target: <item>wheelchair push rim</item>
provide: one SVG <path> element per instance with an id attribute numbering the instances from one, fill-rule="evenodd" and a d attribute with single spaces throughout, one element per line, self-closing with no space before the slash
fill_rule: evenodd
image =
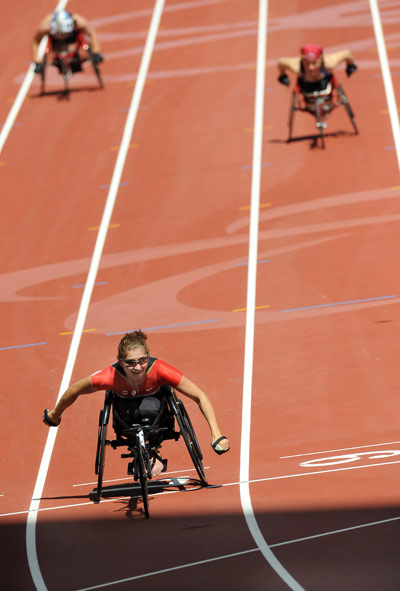
<path id="1" fill-rule="evenodd" d="M 202 453 L 189 416 L 181 400 L 176 400 L 177 412 L 176 418 L 179 426 L 180 432 L 184 440 L 187 449 L 200 480 L 202 486 L 208 486 L 208 483 L 202 461 Z"/>

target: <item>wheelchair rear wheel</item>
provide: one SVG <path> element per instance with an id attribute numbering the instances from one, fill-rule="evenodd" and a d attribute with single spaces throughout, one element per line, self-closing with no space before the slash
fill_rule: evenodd
<path id="1" fill-rule="evenodd" d="M 43 95 L 45 94 L 45 79 L 47 64 L 47 56 L 45 55 L 42 60 L 41 65 L 42 65 L 41 76 L 41 90 L 40 94 Z"/>
<path id="2" fill-rule="evenodd" d="M 354 133 L 357 134 L 359 133 L 357 125 L 355 121 L 355 117 L 350 104 L 344 91 L 342 87 L 340 85 L 337 89 L 337 91 L 341 100 L 341 101 L 344 106 L 349 117 L 354 130 Z"/>
<path id="3" fill-rule="evenodd" d="M 293 91 L 290 106 L 288 124 L 289 132 L 287 141 L 288 143 L 291 141 L 292 137 L 292 133 L 294 120 L 294 116 L 296 109 L 297 93 Z"/>
<path id="4" fill-rule="evenodd" d="M 202 462 L 203 456 L 189 416 L 181 400 L 176 401 L 178 412 L 176 416 L 180 431 L 197 473 L 201 482 L 202 486 L 208 486 L 208 482 L 205 473 L 204 467 Z"/>
<path id="5" fill-rule="evenodd" d="M 91 62 L 96 76 L 99 84 L 100 88 L 103 88 L 104 86 L 99 67 L 94 58 L 94 55 L 90 47 L 88 47 L 88 52 L 89 58 Z"/>
<path id="6" fill-rule="evenodd" d="M 105 451 L 106 443 L 107 425 L 104 421 L 104 412 L 103 408 L 100 412 L 99 423 L 99 427 L 97 447 L 95 465 L 95 474 L 98 475 L 98 481 L 96 495 L 94 499 L 94 503 L 99 503 L 101 498 L 102 484 L 104 467 L 105 463 Z"/>

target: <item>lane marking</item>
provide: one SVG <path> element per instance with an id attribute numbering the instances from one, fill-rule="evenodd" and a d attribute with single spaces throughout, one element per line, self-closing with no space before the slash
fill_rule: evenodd
<path id="1" fill-rule="evenodd" d="M 283 456 L 278 459 L 285 459 L 299 457 L 303 457 L 313 455 L 319 455 L 329 453 L 337 453 L 335 452 L 354 450 L 375 447 L 391 445 L 398 444 L 400 443 L 400 441 L 396 441 L 392 442 L 382 443 L 366 445 L 351 447 L 336 449 L 322 451 L 312 452 L 308 452 L 299 454 Z"/>
<path id="2" fill-rule="evenodd" d="M 120 148 L 117 158 L 104 210 L 100 228 L 98 233 L 85 287 L 82 298 L 63 376 L 57 400 L 58 401 L 69 384 L 75 363 L 84 325 L 88 310 L 94 284 L 100 263 L 108 228 L 111 218 L 134 126 L 152 54 L 165 0 L 156 0 L 135 86 L 133 92 L 131 103 L 124 129 Z M 37 591 L 47 591 L 38 561 L 36 543 L 36 529 L 37 515 L 44 486 L 58 429 L 49 429 L 48 435 L 29 510 L 26 533 L 26 542 L 28 562 L 32 577 Z"/>
<path id="3" fill-rule="evenodd" d="M 119 150 L 120 146 L 118 145 L 116 146 L 112 146 L 108 149 L 111 151 L 115 151 Z M 139 147 L 139 144 L 130 144 L 128 149 L 134 149 Z"/>
<path id="4" fill-rule="evenodd" d="M 211 319 L 196 321 L 186 322 L 174 324 L 164 325 L 153 327 L 146 327 L 141 330 L 148 331 L 164 329 L 180 327 L 187 326 L 202 324 L 206 323 L 219 322 L 223 320 L 220 318 Z M 123 334 L 125 334 L 135 329 L 130 328 L 130 329 L 122 331 L 108 333 L 104 336 L 113 336 Z"/>
<path id="5" fill-rule="evenodd" d="M 262 259 L 264 260 L 259 260 L 257 261 L 257 265 L 267 263 L 271 262 L 270 261 L 270 259 Z M 242 262 L 244 263 L 240 263 L 236 264 L 236 267 L 244 266 L 248 266 L 248 262 Z"/>
<path id="6" fill-rule="evenodd" d="M 256 519 L 252 505 L 248 480 L 249 479 L 252 385 L 256 291 L 257 255 L 259 227 L 259 210 L 261 186 L 264 99 L 267 40 L 268 0 L 259 0 L 258 28 L 257 39 L 257 62 L 253 144 L 249 241 L 246 320 L 243 389 L 241 428 L 240 461 L 240 497 L 244 516 L 250 532 L 256 544 L 269 564 L 287 585 L 294 591 L 305 591 L 276 558 L 263 536 Z"/>
<path id="7" fill-rule="evenodd" d="M 392 129 L 394 139 L 395 143 L 398 166 L 400 170 L 400 126 L 398 110 L 395 97 L 386 48 L 380 15 L 377 0 L 369 0 L 377 46 L 382 73 L 386 96 Z"/>
<path id="8" fill-rule="evenodd" d="M 217 486 L 221 488 L 253 484 L 257 484 L 271 481 L 286 480 L 288 479 L 322 475 L 337 472 L 348 471 L 369 468 L 373 468 L 395 464 L 400 464 L 400 461 L 393 461 L 389 462 L 384 462 L 360 466 L 355 466 L 340 468 L 336 468 L 311 472 L 298 473 L 276 476 L 255 479 L 244 481 L 238 481 L 220 484 Z M 50 511 L 68 509 L 85 506 L 97 506 L 91 501 L 86 502 L 58 506 L 38 508 L 34 513 L 39 513 L 45 511 Z M 32 513 L 31 509 L 0 514 L 0 517 L 6 517 Z M 110 499 L 105 499 L 100 502 L 103 503 L 114 502 L 123 499 L 129 499 L 131 496 L 117 496 Z M 181 491 L 165 491 L 154 496 L 154 499 L 167 494 L 174 494 Z M 139 493 L 138 497 L 142 496 Z"/>
<path id="9" fill-rule="evenodd" d="M 91 591 L 113 585 L 156 575 L 191 567 L 226 559 L 235 558 L 259 551 L 259 548 L 255 548 L 198 561 L 193 563 L 189 563 L 157 571 L 146 573 L 123 579 L 85 588 L 81 588 L 75 591 Z M 366 528 L 389 523 L 399 521 L 400 517 L 395 517 L 382 520 L 361 524 L 322 533 L 277 543 L 271 544 L 271 548 L 276 548 L 301 542 L 309 541 L 333 535 L 335 535 Z"/>
<path id="10" fill-rule="evenodd" d="M 371 298 L 367 298 L 363 299 L 338 302 L 324 304 L 307 306 L 303 307 L 286 309 L 281 310 L 281 312 L 290 312 L 311 309 L 324 308 L 328 307 L 346 305 L 358 303 L 362 303 L 372 301 L 385 300 L 399 297 L 396 295 L 391 295 L 389 296 L 383 296 Z"/>
<path id="11" fill-rule="evenodd" d="M 367 456 L 371 460 L 380 459 L 400 455 L 400 450 L 388 450 L 382 453 L 382 451 L 374 451 L 372 450 L 368 452 L 360 452 L 335 456 L 331 456 L 309 460 L 300 463 L 299 465 L 303 467 L 317 467 L 340 464 L 349 463 L 362 460 L 362 456 Z"/>
<path id="12" fill-rule="evenodd" d="M 38 342 L 36 343 L 24 344 L 20 345 L 16 345 L 10 346 L 0 347 L 0 350 L 16 349 L 21 348 L 32 347 L 36 346 L 47 345 L 47 342 Z"/>
<path id="13" fill-rule="evenodd" d="M 190 472 L 195 472 L 195 468 L 190 468 L 192 469 L 188 469 L 180 470 L 178 469 L 173 471 L 169 471 L 162 474 L 163 477 L 168 475 L 180 473 L 179 474 Z M 113 479 L 103 480 L 103 483 L 122 481 L 124 481 L 128 480 L 132 481 L 132 476 L 129 477 L 128 477 Z M 91 482 L 74 484 L 71 486 L 75 487 L 86 486 L 97 485 L 97 480 L 93 482 Z M 204 467 L 205 470 L 210 468 L 208 467 Z"/>
<path id="14" fill-rule="evenodd" d="M 108 228 L 110 229 L 115 228 L 121 227 L 119 223 L 111 223 L 113 224 L 109 224 Z M 100 226 L 92 226 L 88 228 L 88 231 L 95 231 L 100 229 Z"/>
<path id="15" fill-rule="evenodd" d="M 108 283 L 107 281 L 99 281 L 94 283 L 94 286 L 104 285 Z M 80 288 L 85 287 L 85 284 L 77 284 L 72 286 L 74 288 Z"/>
<path id="16" fill-rule="evenodd" d="M 251 209 L 251 205 L 247 205 L 249 206 L 241 206 L 240 205 L 239 210 L 244 211 L 246 211 Z M 261 209 L 262 208 L 271 207 L 271 203 L 266 203 L 262 204 L 263 203 L 259 204 L 259 208 Z"/>
<path id="17" fill-rule="evenodd" d="M 112 186 L 109 184 L 102 184 L 104 185 L 100 185 L 99 188 L 104 189 L 110 188 Z M 119 187 L 129 186 L 131 184 L 128 182 L 120 182 L 119 185 Z"/>
<path id="18" fill-rule="evenodd" d="M 257 306 L 253 309 L 257 310 L 260 309 L 265 309 L 269 308 L 269 305 L 264 305 L 260 306 Z M 234 312 L 242 312 L 247 310 L 247 308 L 239 308 L 241 309 L 237 309 L 231 310 Z"/>
<path id="19" fill-rule="evenodd" d="M 62 332 L 58 334 L 62 336 L 67 335 L 74 334 L 74 331 L 70 331 L 66 332 Z M 86 329 L 82 330 L 82 333 L 85 333 L 97 331 L 95 330 L 97 329 L 93 328 L 91 329 Z"/>
<path id="20" fill-rule="evenodd" d="M 243 170 L 249 170 L 253 168 L 253 167 L 252 163 L 251 165 L 244 165 L 240 168 Z M 262 163 L 258 165 L 262 167 L 267 167 L 272 166 L 272 163 Z"/>

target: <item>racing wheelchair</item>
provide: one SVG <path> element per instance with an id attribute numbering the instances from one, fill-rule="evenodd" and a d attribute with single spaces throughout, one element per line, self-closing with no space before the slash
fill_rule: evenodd
<path id="1" fill-rule="evenodd" d="M 47 66 L 51 65 L 56 67 L 64 79 L 64 94 L 69 95 L 70 90 L 69 81 L 70 77 L 75 73 L 83 70 L 82 66 L 84 62 L 90 61 L 97 79 L 100 89 L 104 86 L 99 66 L 91 49 L 83 34 L 79 31 L 76 37 L 76 41 L 71 45 L 66 42 L 52 40 L 49 36 L 42 61 L 40 70 L 41 82 L 41 95 L 45 95 L 46 72 Z"/>
<path id="2" fill-rule="evenodd" d="M 130 458 L 127 473 L 132 476 L 135 483 L 139 480 L 145 516 L 149 519 L 149 503 L 148 480 L 152 479 L 151 466 L 151 458 L 158 458 L 164 465 L 164 472 L 166 468 L 166 460 L 162 460 L 158 453 L 163 441 L 168 440 L 177 440 L 182 437 L 186 446 L 202 487 L 207 487 L 208 483 L 202 461 L 203 457 L 197 438 L 188 414 L 182 402 L 171 387 L 163 386 L 160 393 L 161 409 L 156 419 L 151 423 L 150 419 L 146 418 L 139 423 L 128 425 L 121 412 L 120 404 L 121 398 L 111 391 L 107 389 L 105 396 L 104 408 L 100 411 L 99 418 L 98 435 L 95 465 L 95 473 L 98 477 L 97 487 L 90 497 L 95 504 L 101 501 L 106 447 L 109 446 L 115 450 L 121 447 L 127 447 L 128 453 L 122 453 L 121 458 Z M 112 410 L 112 425 L 116 438 L 112 440 L 107 439 L 107 428 L 109 421 Z M 176 422 L 178 427 L 176 431 Z"/>
<path id="3" fill-rule="evenodd" d="M 318 133 L 316 140 L 320 139 L 322 148 L 325 149 L 325 131 L 328 124 L 327 120 L 332 111 L 343 105 L 351 123 L 355 136 L 359 133 L 354 114 L 348 99 L 342 87 L 332 73 L 326 88 L 323 90 L 311 92 L 306 92 L 302 89 L 298 78 L 292 93 L 288 122 L 289 133 L 287 141 L 288 143 L 294 140 L 292 135 L 294 122 L 294 118 L 296 111 L 309 113 L 315 117 L 315 123 Z"/>

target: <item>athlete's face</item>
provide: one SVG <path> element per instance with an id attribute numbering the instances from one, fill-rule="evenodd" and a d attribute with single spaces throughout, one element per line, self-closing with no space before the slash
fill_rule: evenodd
<path id="1" fill-rule="evenodd" d="M 125 371 L 129 374 L 134 374 L 138 376 L 142 374 L 145 375 L 147 369 L 148 363 L 148 355 L 144 347 L 140 346 L 134 348 L 128 349 L 125 358 L 120 360 L 123 366 Z"/>
<path id="2" fill-rule="evenodd" d="M 302 61 L 304 69 L 307 72 L 315 72 L 319 70 L 321 70 L 322 64 L 322 58 L 317 58 L 319 59 L 311 60 L 303 59 Z"/>

